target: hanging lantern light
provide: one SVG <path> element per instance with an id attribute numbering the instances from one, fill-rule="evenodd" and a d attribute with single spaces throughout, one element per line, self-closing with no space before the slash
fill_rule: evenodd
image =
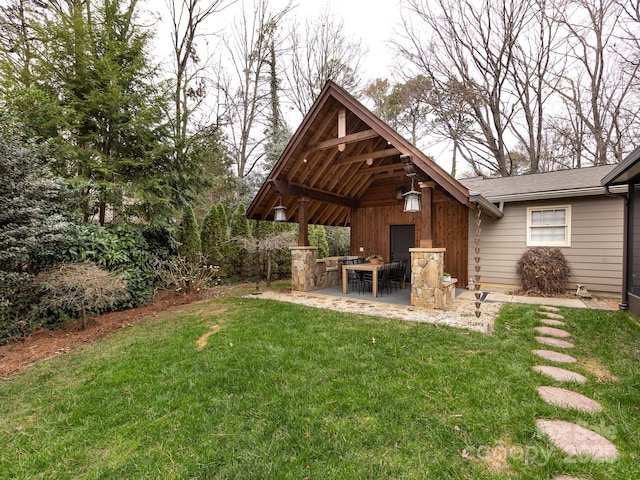
<path id="1" fill-rule="evenodd" d="M 282 205 L 282 197 L 283 196 L 279 195 L 279 205 L 275 207 L 274 208 L 275 212 L 274 213 L 274 221 L 279 222 L 284 222 L 287 220 L 286 215 L 286 209 L 287 208 Z"/>
<path id="2" fill-rule="evenodd" d="M 405 202 L 404 207 L 404 212 L 408 213 L 412 213 L 421 211 L 421 206 L 420 197 L 422 194 L 421 192 L 414 190 L 414 178 L 415 174 L 411 174 L 411 190 L 403 194 Z"/>

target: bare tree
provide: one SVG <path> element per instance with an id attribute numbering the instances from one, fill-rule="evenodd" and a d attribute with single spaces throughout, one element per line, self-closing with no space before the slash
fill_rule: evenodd
<path id="1" fill-rule="evenodd" d="M 291 61 L 286 73 L 287 96 L 297 110 L 303 115 L 308 112 L 327 80 L 331 79 L 351 93 L 357 93 L 361 86 L 361 81 L 358 75 L 364 51 L 360 40 L 354 39 L 345 34 L 346 28 L 343 20 L 337 18 L 327 6 L 318 17 L 312 20 L 308 20 L 302 25 L 295 23 L 289 36 Z"/>
<path id="2" fill-rule="evenodd" d="M 557 52 L 566 58 L 566 67 L 557 74 L 558 80 L 555 90 L 561 97 L 566 108 L 562 124 L 574 127 L 566 130 L 571 137 L 583 137 L 584 141 L 580 145 L 581 151 L 576 152 L 577 161 L 575 166 L 581 166 L 583 157 L 587 156 L 590 164 L 603 165 L 613 160 L 620 161 L 627 149 L 627 143 L 639 120 L 640 106 L 637 96 L 639 66 L 637 49 L 638 39 L 622 20 L 633 22 L 637 11 L 636 2 L 621 2 L 617 0 L 558 0 L 556 4 L 555 20 L 562 28 L 564 35 L 564 51 Z M 578 121 L 570 120 L 574 115 Z"/>
<path id="3" fill-rule="evenodd" d="M 193 128 L 193 114 L 203 102 L 207 93 L 207 75 L 206 70 L 210 63 L 209 58 L 202 58 L 202 49 L 198 45 L 198 40 L 202 40 L 209 32 L 203 31 L 211 17 L 222 10 L 228 2 L 224 0 L 165 0 L 171 23 L 171 39 L 173 51 L 174 70 L 173 93 L 173 138 L 177 161 L 181 163 L 186 163 L 185 158 L 188 154 L 189 127 Z"/>
<path id="4" fill-rule="evenodd" d="M 224 47 L 228 56 L 229 72 L 219 78 L 218 87 L 222 94 L 227 116 L 228 147 L 234 160 L 236 176 L 240 179 L 244 179 L 256 169 L 265 155 L 264 146 L 266 139 L 264 134 L 271 110 L 270 81 L 269 71 L 271 48 L 278 50 L 277 32 L 283 17 L 292 9 L 289 3 L 281 11 L 273 12 L 270 8 L 268 0 L 257 0 L 252 11 L 248 11 L 244 3 L 224 42 Z"/>
<path id="5" fill-rule="evenodd" d="M 271 285 L 272 265 L 273 256 L 276 252 L 285 250 L 295 241 L 295 233 L 292 229 L 287 231 L 275 232 L 263 238 L 253 238 L 237 237 L 232 239 L 237 242 L 242 249 L 255 256 L 256 264 L 256 274 L 265 278 L 267 287 Z M 261 272 L 260 265 L 266 260 L 266 272 Z"/>
<path id="6" fill-rule="evenodd" d="M 7 77 L 11 78 L 23 85 L 29 86 L 31 75 L 32 63 L 34 58 L 33 43 L 35 34 L 32 6 L 30 0 L 11 0 L 0 8 L 0 52 L 2 56 L 1 67 L 6 81 Z"/>
<path id="7" fill-rule="evenodd" d="M 549 44 L 551 37 L 542 14 L 544 1 L 484 0 L 480 2 L 469 0 L 408 0 L 410 14 L 403 16 L 406 42 L 398 42 L 399 51 L 419 72 L 431 78 L 433 83 L 432 104 L 436 118 L 445 124 L 440 132 L 455 136 L 455 148 L 478 174 L 489 172 L 503 176 L 517 173 L 517 166 L 511 159 L 508 140 L 515 135 L 525 142 L 530 160 L 529 169 L 537 169 L 539 156 L 543 115 L 542 108 L 549 95 L 542 80 L 548 67 Z M 425 32 L 432 32 L 432 37 L 425 37 Z M 459 112 L 451 111 L 453 105 Z"/>

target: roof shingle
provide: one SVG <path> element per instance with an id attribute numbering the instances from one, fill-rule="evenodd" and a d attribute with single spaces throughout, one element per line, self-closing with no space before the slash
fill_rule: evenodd
<path id="1" fill-rule="evenodd" d="M 537 198 L 556 198 L 563 195 L 570 196 L 584 190 L 597 190 L 604 194 L 604 189 L 601 188 L 601 179 L 616 167 L 614 165 L 601 166 L 562 170 L 509 177 L 494 177 L 488 178 L 476 177 L 458 180 L 471 191 L 477 191 L 490 201 L 518 201 L 535 194 Z"/>

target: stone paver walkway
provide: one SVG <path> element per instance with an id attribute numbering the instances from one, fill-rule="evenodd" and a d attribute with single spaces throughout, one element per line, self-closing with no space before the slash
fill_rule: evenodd
<path id="1" fill-rule="evenodd" d="M 561 420 L 537 419 L 536 424 L 539 430 L 548 437 L 553 444 L 568 455 L 580 455 L 589 456 L 596 460 L 602 461 L 616 459 L 619 454 L 614 444 L 599 434 L 577 424 Z M 537 390 L 542 400 L 549 404 L 572 409 L 588 413 L 595 413 L 602 410 L 602 406 L 592 399 L 569 389 L 551 386 L 539 386 Z M 571 338 L 571 333 L 561 329 L 544 326 L 534 328 L 538 334 L 551 336 L 535 336 L 537 342 L 557 348 L 573 348 L 573 344 L 558 338 Z M 533 369 L 560 382 L 571 382 L 586 383 L 587 378 L 576 372 L 562 368 L 544 365 L 535 365 Z M 577 359 L 572 356 L 550 350 L 533 350 L 534 354 L 551 361 L 563 363 L 576 363 Z M 556 307 L 542 306 L 540 313 L 547 317 L 540 320 L 542 324 L 559 326 L 564 318 Z M 564 475 L 555 476 L 554 480 L 585 480 Z"/>
<path id="2" fill-rule="evenodd" d="M 535 339 L 538 343 L 559 348 L 569 349 L 574 348 L 574 344 L 570 342 L 550 337 L 546 337 L 536 336 Z"/>
<path id="3" fill-rule="evenodd" d="M 560 363 L 576 363 L 577 359 L 572 356 L 558 352 L 547 350 L 533 350 L 533 353 L 544 359 Z"/>
<path id="4" fill-rule="evenodd" d="M 602 406 L 597 402 L 583 395 L 564 388 L 546 386 L 538 387 L 538 393 L 545 402 L 549 404 L 581 411 L 588 413 L 595 413 L 602 410 Z"/>
<path id="5" fill-rule="evenodd" d="M 535 328 L 536 332 L 542 335 L 544 335 L 559 338 L 570 338 L 571 334 L 564 330 L 548 326 L 540 326 Z"/>
<path id="6" fill-rule="evenodd" d="M 618 457 L 619 453 L 615 445 L 604 437 L 586 428 L 570 422 L 559 420 L 549 420 L 539 419 L 536 423 L 539 430 L 546 435 L 561 450 L 569 455 L 581 455 L 590 456 L 597 460 L 610 460 Z"/>
<path id="7" fill-rule="evenodd" d="M 540 319 L 540 322 L 545 325 L 550 326 L 566 326 L 565 322 L 560 321 L 558 320 L 548 319 L 544 318 L 546 319 Z"/>
<path id="8" fill-rule="evenodd" d="M 543 374 L 559 382 L 567 382 L 586 383 L 587 379 L 583 375 L 563 368 L 551 366 L 537 365 L 533 367 L 533 370 Z"/>

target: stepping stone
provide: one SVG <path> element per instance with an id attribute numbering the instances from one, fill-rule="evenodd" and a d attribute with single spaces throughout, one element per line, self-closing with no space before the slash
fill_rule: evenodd
<path id="1" fill-rule="evenodd" d="M 572 343 L 562 340 L 550 337 L 544 337 L 536 336 L 535 339 L 537 342 L 546 345 L 553 346 L 559 348 L 563 348 L 567 349 L 575 347 Z"/>
<path id="2" fill-rule="evenodd" d="M 553 478 L 553 480 L 589 480 L 582 477 L 576 477 L 565 475 L 561 475 Z"/>
<path id="3" fill-rule="evenodd" d="M 551 366 L 543 366 L 537 365 L 533 367 L 533 370 L 543 374 L 557 381 L 564 382 L 570 382 L 585 383 L 587 379 L 583 375 L 563 368 Z"/>
<path id="4" fill-rule="evenodd" d="M 558 352 L 547 350 L 533 350 L 532 352 L 540 357 L 550 361 L 554 361 L 560 363 L 576 363 L 577 359 L 572 356 L 568 355 Z"/>
<path id="5" fill-rule="evenodd" d="M 560 309 L 556 307 L 552 306 L 545 305 L 541 305 L 540 308 L 547 311 L 552 312 L 556 312 L 556 313 L 560 311 Z"/>
<path id="6" fill-rule="evenodd" d="M 540 396 L 546 403 L 565 408 L 569 408 L 587 413 L 595 413 L 602 410 L 601 404 L 581 394 L 562 388 L 547 386 L 542 386 L 537 389 Z"/>
<path id="7" fill-rule="evenodd" d="M 559 320 L 563 320 L 565 318 L 561 315 L 549 312 L 538 312 L 539 314 L 544 315 L 548 318 Z"/>
<path id="8" fill-rule="evenodd" d="M 540 322 L 544 324 L 544 325 L 553 326 L 563 326 L 567 325 L 563 322 L 559 320 L 548 319 L 544 318 L 546 319 L 540 319 Z"/>
<path id="9" fill-rule="evenodd" d="M 615 445 L 604 437 L 590 430 L 570 422 L 559 420 L 546 420 L 540 419 L 536 421 L 537 428 L 544 434 L 547 435 L 552 443 L 558 448 L 569 455 L 583 455 L 592 457 L 597 460 L 610 460 L 618 457 L 619 453 Z"/>
<path id="10" fill-rule="evenodd" d="M 536 332 L 542 335 L 550 336 L 558 338 L 567 338 L 572 337 L 570 333 L 564 330 L 547 326 L 541 327 L 535 327 Z"/>

